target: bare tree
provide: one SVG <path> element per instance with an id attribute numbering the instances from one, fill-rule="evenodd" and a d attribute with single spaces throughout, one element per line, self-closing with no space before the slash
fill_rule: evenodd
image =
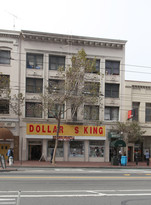
<path id="1" fill-rule="evenodd" d="M 126 123 L 122 122 L 117 122 L 115 128 L 114 126 L 114 130 L 122 136 L 126 143 L 132 142 L 143 141 L 143 134 L 147 131 L 142 130 L 141 126 L 140 126 L 139 122 L 135 121 L 127 121 Z"/>
<path id="2" fill-rule="evenodd" d="M 42 97 L 41 101 L 43 102 L 43 108 L 48 115 L 55 118 L 57 122 L 57 132 L 55 140 L 55 144 L 52 163 L 54 164 L 55 162 L 56 153 L 58 142 L 59 133 L 62 115 L 67 112 L 67 110 L 71 109 L 71 117 L 73 121 L 75 116 L 79 108 L 79 107 L 85 103 L 88 103 L 94 105 L 95 103 L 99 103 L 100 89 L 100 82 L 96 82 L 95 76 L 89 80 L 86 76 L 92 75 L 91 73 L 95 72 L 96 66 L 96 59 L 88 59 L 84 49 L 82 49 L 76 55 L 72 56 L 71 61 L 71 65 L 65 68 L 63 67 L 59 67 L 58 72 L 57 80 L 55 79 L 50 79 L 45 93 L 40 97 Z M 100 74 L 99 72 L 95 74 Z"/>

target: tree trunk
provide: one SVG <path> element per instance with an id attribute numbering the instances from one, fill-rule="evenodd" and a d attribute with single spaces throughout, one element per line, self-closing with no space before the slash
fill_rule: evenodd
<path id="1" fill-rule="evenodd" d="M 60 127 L 61 113 L 60 111 L 59 116 L 57 119 L 57 133 L 55 141 L 55 145 L 53 155 L 52 164 L 55 164 L 56 150 L 57 150 L 58 142 L 59 135 Z"/>

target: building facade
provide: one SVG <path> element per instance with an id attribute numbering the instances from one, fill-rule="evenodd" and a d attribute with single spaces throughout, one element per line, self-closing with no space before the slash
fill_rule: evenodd
<path id="1" fill-rule="evenodd" d="M 59 83 L 58 72 L 58 66 L 66 67 L 71 64 L 71 57 L 83 48 L 87 54 L 87 58 L 92 59 L 96 58 L 96 72 L 85 74 L 85 81 L 91 82 L 92 78 L 99 84 L 98 103 L 91 105 L 87 104 L 83 104 L 77 112 L 74 121 L 71 117 L 71 113 L 72 109 L 70 109 L 62 116 L 61 123 L 62 132 L 60 133 L 58 147 L 56 156 L 56 160 L 61 161 L 109 161 L 111 139 L 107 138 L 117 120 L 118 121 L 125 121 L 125 115 L 124 109 L 125 105 L 124 99 L 125 93 L 125 47 L 126 41 L 86 37 L 65 35 L 38 32 L 26 31 L 17 32 L 0 30 L 0 72 L 9 78 L 12 99 L 15 101 L 14 95 L 22 93 L 24 97 L 24 106 L 18 105 L 21 110 L 22 116 L 15 114 L 9 105 L 9 99 L 4 99 L 1 95 L 0 104 L 0 116 L 1 130 L 5 128 L 6 130 L 11 132 L 14 139 L 4 138 L 4 134 L 0 134 L 1 142 L 1 148 L 14 147 L 15 159 L 26 160 L 39 160 L 43 158 L 50 161 L 50 154 L 54 146 L 57 124 L 56 119 L 44 111 L 38 112 L 36 108 L 41 104 L 38 97 L 40 93 L 44 93 L 46 88 L 52 83 Z M 84 115 L 85 109 L 87 110 L 86 115 Z M 81 110 L 84 110 L 83 115 Z"/>
<path id="2" fill-rule="evenodd" d="M 139 154 L 139 160 L 143 161 L 145 158 L 144 156 L 147 149 L 151 154 L 151 82 L 133 81 L 125 81 L 125 120 L 129 119 L 128 118 L 128 110 L 132 110 L 133 117 L 132 117 L 131 121 L 133 120 L 138 121 L 140 125 L 142 130 L 146 132 L 142 135 L 143 141 L 142 143 L 132 143 L 128 145 L 128 153 L 130 162 L 135 160 L 135 153 L 138 152 Z"/>

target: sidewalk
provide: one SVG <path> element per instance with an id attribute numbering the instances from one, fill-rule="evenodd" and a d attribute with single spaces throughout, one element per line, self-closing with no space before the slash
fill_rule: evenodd
<path id="1" fill-rule="evenodd" d="M 55 165 L 51 164 L 50 162 L 40 161 L 15 161 L 13 165 L 11 166 L 10 167 L 8 163 L 6 163 L 6 168 L 5 170 L 1 168 L 0 167 L 0 171 L 13 171 L 18 169 L 19 168 L 43 168 L 41 167 L 50 168 L 56 168 L 54 167 L 61 168 L 107 168 L 130 169 L 151 169 L 151 162 L 149 166 L 148 167 L 146 162 L 139 162 L 137 166 L 135 162 L 128 162 L 126 166 L 120 166 L 111 165 L 111 162 L 56 162 Z"/>

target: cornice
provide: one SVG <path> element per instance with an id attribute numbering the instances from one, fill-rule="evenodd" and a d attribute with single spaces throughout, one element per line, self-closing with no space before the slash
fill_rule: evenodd
<path id="1" fill-rule="evenodd" d="M 17 40 L 20 36 L 20 32 L 19 31 L 5 30 L 0 30 L 0 37 L 14 38 L 17 38 Z"/>
<path id="2" fill-rule="evenodd" d="M 22 37 L 24 40 L 35 41 L 40 41 L 51 42 L 61 44 L 73 45 L 84 46 L 101 47 L 119 49 L 121 49 L 125 47 L 126 41 L 119 40 L 105 39 L 99 38 L 85 37 L 79 36 L 67 35 L 48 33 L 39 32 L 27 31 L 23 31 L 25 30 L 21 31 Z"/>

